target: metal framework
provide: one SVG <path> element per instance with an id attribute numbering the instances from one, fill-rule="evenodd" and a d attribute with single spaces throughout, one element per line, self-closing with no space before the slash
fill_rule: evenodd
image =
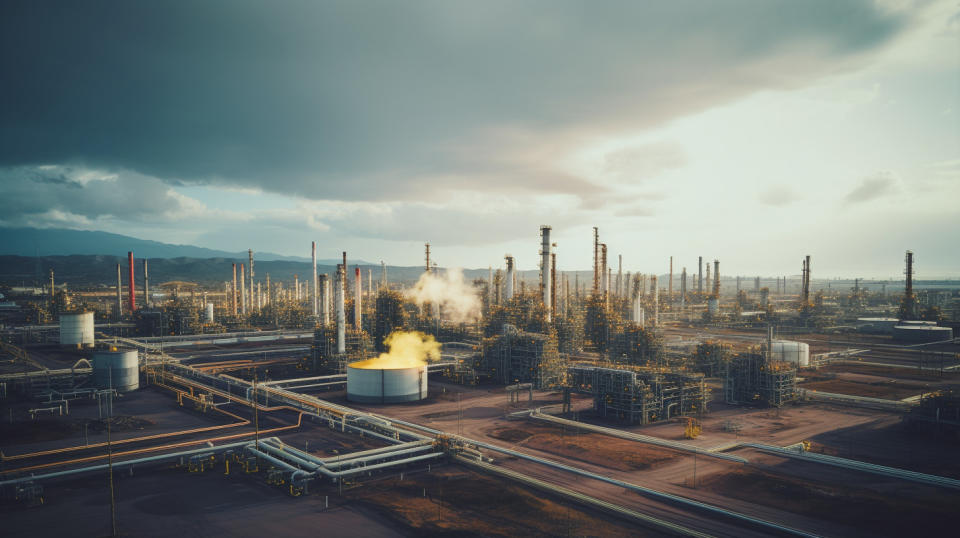
<path id="1" fill-rule="evenodd" d="M 706 409 L 708 392 L 702 374 L 677 371 L 661 371 L 653 369 L 622 367 L 608 367 L 593 365 L 572 365 L 567 370 L 568 385 L 573 392 L 593 395 L 595 411 L 601 416 L 631 423 L 645 424 L 674 417 L 703 413 Z"/>

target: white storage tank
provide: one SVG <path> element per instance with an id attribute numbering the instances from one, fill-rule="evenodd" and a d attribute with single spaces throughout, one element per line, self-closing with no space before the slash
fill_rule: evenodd
<path id="1" fill-rule="evenodd" d="M 801 342 L 777 340 L 772 342 L 770 353 L 770 360 L 782 361 L 794 364 L 798 367 L 809 367 L 809 344 Z"/>
<path id="2" fill-rule="evenodd" d="M 428 393 L 428 374 L 426 365 L 401 368 L 388 368 L 366 367 L 373 361 L 359 361 L 347 365 L 347 401 L 362 403 L 392 403 L 416 401 L 426 398 Z"/>
<path id="3" fill-rule="evenodd" d="M 67 313 L 61 314 L 59 327 L 60 333 L 60 342 L 61 346 L 67 346 L 73 348 L 91 348 L 94 344 L 94 312 L 84 312 L 82 313 Z"/>
<path id="4" fill-rule="evenodd" d="M 139 369 L 138 352 L 135 348 L 130 350 L 110 350 L 98 351 L 94 353 L 92 362 L 93 370 L 93 382 L 96 387 L 102 389 L 113 388 L 120 392 L 128 392 L 139 388 Z"/>
<path id="5" fill-rule="evenodd" d="M 710 316 L 717 316 L 719 313 L 719 300 L 715 298 L 712 298 L 707 301 L 708 312 Z"/>
<path id="6" fill-rule="evenodd" d="M 215 322 L 214 313 L 214 303 L 208 302 L 205 307 L 206 323 L 211 324 Z"/>

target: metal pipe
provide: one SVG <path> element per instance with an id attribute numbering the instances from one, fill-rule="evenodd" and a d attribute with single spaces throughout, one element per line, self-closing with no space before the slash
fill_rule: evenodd
<path id="1" fill-rule="evenodd" d="M 137 465 L 173 460 L 190 455 L 224 451 L 249 444 L 249 441 L 228 444 L 160 455 L 112 463 L 114 468 L 120 468 Z M 107 469 L 110 464 L 99 464 L 99 465 L 38 475 L 32 475 L 0 482 L 0 487 L 26 482 L 46 480 L 60 477 L 100 471 Z"/>

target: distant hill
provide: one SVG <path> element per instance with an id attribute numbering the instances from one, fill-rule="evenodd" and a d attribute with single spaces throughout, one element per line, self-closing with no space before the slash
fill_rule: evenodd
<path id="1" fill-rule="evenodd" d="M 49 270 L 53 269 L 56 283 L 73 287 L 84 286 L 112 286 L 116 284 L 116 264 L 122 264 L 124 282 L 127 277 L 127 260 L 124 256 L 90 255 L 48 256 L 22 256 L 0 255 L 0 285 L 13 286 L 31 286 L 48 282 Z M 245 261 L 245 257 L 231 257 L 197 258 L 179 257 L 175 258 L 149 258 L 149 271 L 151 282 L 155 285 L 168 281 L 189 281 L 211 286 L 218 286 L 232 279 L 232 263 Z M 270 260 L 256 261 L 256 280 L 263 280 L 268 273 L 273 281 L 292 282 L 295 273 L 302 282 L 311 271 L 310 261 Z M 424 271 L 420 265 L 407 267 L 387 266 L 389 282 L 408 284 L 414 283 Z M 374 282 L 380 278 L 381 265 L 347 260 L 351 270 L 349 277 L 353 281 L 353 267 L 359 264 L 366 279 L 368 270 L 373 272 Z M 463 272 L 468 279 L 488 278 L 488 269 L 471 269 Z M 329 261 L 318 265 L 318 274 L 334 274 L 335 265 Z M 533 283 L 538 277 L 538 271 L 520 271 L 518 277 Z M 136 282 L 142 286 L 142 258 L 138 256 L 136 260 Z"/>
<path id="2" fill-rule="evenodd" d="M 246 259 L 247 252 L 230 252 L 189 245 L 179 245 L 135 238 L 118 234 L 98 231 L 86 231 L 63 229 L 9 228 L 0 227 L 0 255 L 32 256 L 58 256 L 81 255 L 123 256 L 132 250 L 137 258 L 215 258 Z M 309 261 L 309 257 L 287 256 L 266 252 L 255 251 L 256 261 Z M 337 264 L 336 259 L 317 260 L 326 264 Z"/>

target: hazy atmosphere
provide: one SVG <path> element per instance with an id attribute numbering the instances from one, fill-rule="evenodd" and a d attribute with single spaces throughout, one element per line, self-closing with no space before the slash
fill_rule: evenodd
<path id="1" fill-rule="evenodd" d="M 6 2 L 0 10 L 0 141 L 0 226 L 100 230 L 169 243 L 307 256 L 313 239 L 326 259 L 347 248 L 353 257 L 399 265 L 421 264 L 423 242 L 432 242 L 439 265 L 501 266 L 505 252 L 515 255 L 520 269 L 535 269 L 538 225 L 553 225 L 560 270 L 590 268 L 592 225 L 632 271 L 665 271 L 668 255 L 689 268 L 699 255 L 724 258 L 727 273 L 799 274 L 802 254 L 815 256 L 818 276 L 885 278 L 901 275 L 904 249 L 916 250 L 919 274 L 929 278 L 960 275 L 960 250 L 943 247 L 960 233 L 960 140 L 958 92 L 960 18 L 955 2 L 846 1 L 799 2 L 238 2 L 98 2 L 94 3 Z"/>

